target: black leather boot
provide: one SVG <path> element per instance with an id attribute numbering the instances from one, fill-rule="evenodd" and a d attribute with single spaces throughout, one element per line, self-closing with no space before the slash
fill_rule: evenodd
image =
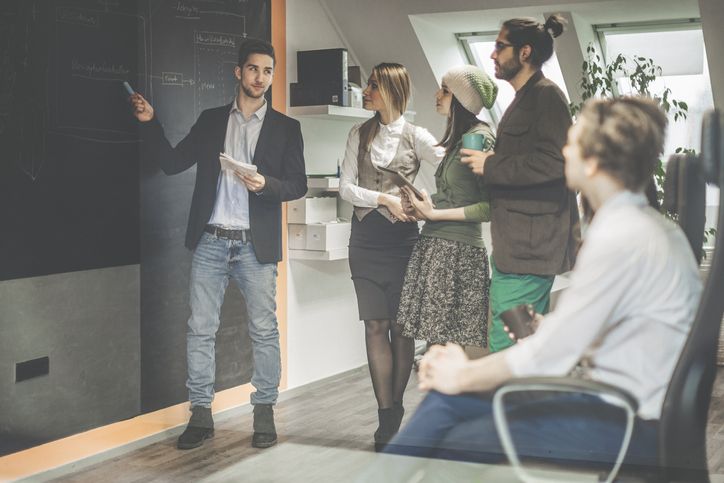
<path id="1" fill-rule="evenodd" d="M 384 409 L 378 409 L 378 413 L 379 425 L 374 434 L 375 450 L 377 452 L 381 452 L 394 435 L 393 430 L 395 418 L 395 412 L 394 408 L 386 408 Z"/>
<path id="2" fill-rule="evenodd" d="M 201 446 L 206 439 L 214 436 L 214 429 L 213 420 L 210 408 L 199 406 L 191 408 L 192 415 L 184 432 L 179 437 L 177 441 L 177 448 L 185 450 L 195 448 Z"/>
<path id="3" fill-rule="evenodd" d="M 259 448 L 267 448 L 277 444 L 277 435 L 274 422 L 273 408 L 271 404 L 256 404 L 253 411 L 254 417 L 253 427 L 254 431 L 252 439 L 252 447 Z"/>

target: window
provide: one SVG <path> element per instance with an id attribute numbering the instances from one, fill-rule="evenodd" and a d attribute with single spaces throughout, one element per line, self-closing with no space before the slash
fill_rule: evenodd
<path id="1" fill-rule="evenodd" d="M 677 147 L 698 148 L 700 144 L 701 120 L 704 112 L 714 107 L 702 31 L 700 23 L 694 20 L 684 20 L 665 24 L 621 24 L 594 27 L 600 42 L 605 60 L 609 62 L 621 53 L 629 58 L 637 56 L 653 59 L 655 64 L 661 67 L 662 73 L 651 87 L 652 94 L 658 94 L 669 88 L 674 99 L 687 102 L 688 107 L 688 118 L 675 122 L 671 114 L 665 153 L 673 153 Z M 631 93 L 631 87 L 627 78 L 618 78 L 618 87 L 621 94 Z"/>
<path id="2" fill-rule="evenodd" d="M 492 77 L 494 76 L 494 62 L 490 57 L 498 32 L 477 32 L 460 34 L 456 35 L 464 50 L 469 62 L 481 68 Z M 515 95 L 515 91 L 509 83 L 501 80 L 497 80 L 499 91 L 496 103 L 489 113 L 481 114 L 480 118 L 486 118 L 496 124 L 512 101 Z M 555 52 L 549 61 L 544 64 L 542 70 L 545 76 L 557 84 L 568 98 L 568 94 L 558 61 Z"/>
<path id="3" fill-rule="evenodd" d="M 671 96 L 675 99 L 686 102 L 688 106 L 687 120 L 674 121 L 673 114 L 669 115 L 669 124 L 664 159 L 668 158 L 678 147 L 700 149 L 702 114 L 714 107 L 712 91 L 701 24 L 697 19 L 686 19 L 664 23 L 647 23 L 602 25 L 594 26 L 605 59 L 608 63 L 620 53 L 628 57 L 640 56 L 653 59 L 654 63 L 662 68 L 662 72 L 651 87 L 651 94 L 660 94 L 666 88 L 671 89 Z M 719 196 L 718 189 L 710 186 L 707 189 L 707 229 L 716 225 L 715 215 Z M 618 78 L 618 87 L 621 94 L 631 93 L 631 87 L 627 78 Z M 709 239 L 709 245 L 714 240 Z"/>

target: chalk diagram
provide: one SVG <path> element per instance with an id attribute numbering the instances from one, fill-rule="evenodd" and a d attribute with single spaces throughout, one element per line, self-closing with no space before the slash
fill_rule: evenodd
<path id="1" fill-rule="evenodd" d="M 113 0 L 98 0 L 98 5 L 104 8 L 96 10 L 73 7 L 60 7 L 56 8 L 55 37 L 58 53 L 55 57 L 55 79 L 53 83 L 55 104 L 51 118 L 53 130 L 61 134 L 96 142 L 113 143 L 137 143 L 133 120 L 127 114 L 129 110 L 126 96 L 121 87 L 122 81 L 128 81 L 137 89 L 145 90 L 147 57 L 146 20 L 142 15 L 115 10 L 121 4 Z"/>
<path id="2" fill-rule="evenodd" d="M 21 171 L 34 180 L 41 169 L 45 160 L 45 144 L 47 120 L 47 95 L 44 87 L 45 63 L 47 56 L 42 34 L 43 12 L 34 1 L 21 4 L 17 11 L 0 11 L 0 136 L 3 158 L 15 164 Z"/>
<path id="3" fill-rule="evenodd" d="M 178 27 L 183 33 L 183 39 L 177 43 L 190 46 L 189 50 L 192 54 L 192 63 L 179 58 L 175 64 L 152 56 L 148 66 L 152 72 L 151 95 L 155 100 L 155 90 L 162 89 L 167 92 L 175 92 L 186 100 L 193 100 L 190 106 L 195 120 L 204 109 L 226 104 L 232 101 L 236 95 L 237 83 L 234 76 L 234 69 L 238 60 L 238 51 L 241 41 L 249 35 L 247 28 L 248 19 L 263 18 L 268 7 L 268 0 L 259 0 L 252 2 L 245 0 L 181 0 L 169 5 L 159 4 L 159 8 L 153 10 L 150 17 L 151 31 L 151 51 L 154 52 L 155 44 L 154 34 L 156 27 L 169 21 L 168 11 L 162 7 L 171 8 L 171 17 L 176 21 L 188 24 L 187 28 Z M 156 16 L 159 11 L 163 14 Z"/>
<path id="4" fill-rule="evenodd" d="M 16 2 L 16 11 L 0 6 L 0 142 L 13 148 L 4 152 L 3 157 L 13 163 L 32 181 L 36 181 L 52 158 L 47 151 L 48 138 L 67 137 L 84 142 L 110 144 L 134 144 L 139 143 L 136 122 L 129 114 L 129 105 L 120 83 L 127 81 L 165 114 L 164 106 L 173 106 L 184 115 L 167 115 L 161 118 L 169 122 L 173 133 L 187 132 L 191 124 L 204 109 L 225 104 L 234 99 L 237 86 L 233 72 L 236 65 L 240 42 L 249 35 L 264 37 L 268 28 L 269 0 L 139 0 L 138 5 L 116 0 L 63 0 L 50 3 L 44 0 L 25 0 Z M 154 50 L 154 32 L 160 45 Z M 252 28 L 247 31 L 248 19 Z"/>

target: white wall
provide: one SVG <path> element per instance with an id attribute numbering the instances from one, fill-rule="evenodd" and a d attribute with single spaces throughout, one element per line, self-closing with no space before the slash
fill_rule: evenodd
<path id="1" fill-rule="evenodd" d="M 452 64 L 463 61 L 453 33 L 497 29 L 503 19 L 518 16 L 541 16 L 562 11 L 572 22 L 569 31 L 557 41 L 556 48 L 571 98 L 577 99 L 583 48 L 593 39 L 591 25 L 602 23 L 698 17 L 701 13 L 715 101 L 719 108 L 724 94 L 724 62 L 717 55 L 723 36 L 720 27 L 724 12 L 721 0 L 449 0 L 289 0 L 287 4 L 287 27 L 288 76 L 290 83 L 296 80 L 296 50 L 345 46 L 350 53 L 350 64 L 360 65 L 365 77 L 373 65 L 382 61 L 399 62 L 407 67 L 413 82 L 413 109 L 416 113 L 415 123 L 425 127 L 439 137 L 444 126 L 431 101 L 441 75 Z M 356 320 L 356 304 L 346 262 L 307 262 L 291 261 L 290 266 L 290 342 L 289 357 L 290 385 L 296 385 L 364 363 L 362 328 Z M 342 154 L 347 127 L 337 122 L 305 120 L 303 125 L 309 173 L 333 173 Z M 330 337 L 339 337 L 340 354 L 334 353 L 327 362 L 318 358 L 330 351 Z"/>
<path id="2" fill-rule="evenodd" d="M 567 86 L 571 87 L 573 99 L 577 96 L 575 85 L 580 81 L 579 61 L 567 58 L 573 50 L 573 38 L 585 46 L 591 38 L 591 24 L 602 23 L 699 17 L 699 4 L 707 4 L 709 12 L 720 12 L 721 0 L 681 0 L 448 0 L 444 1 L 434 0 L 321 0 L 362 65 L 368 67 L 382 61 L 400 62 L 406 66 L 411 75 L 416 99 L 414 108 L 417 113 L 416 122 L 439 136 L 441 132 L 441 124 L 432 104 L 424 100 L 431 99 L 438 86 L 439 77 L 451 61 L 446 52 L 456 59 L 454 33 L 496 30 L 504 19 L 519 16 L 531 16 L 540 17 L 551 12 L 565 12 L 575 22 L 572 29 L 558 40 L 566 60 L 561 65 Z M 706 39 L 707 22 L 704 26 Z M 430 43 L 438 44 L 431 49 Z M 716 55 L 716 49 L 709 56 Z"/>
<path id="3" fill-rule="evenodd" d="M 331 261 L 314 261 L 290 260 L 287 256 L 288 269 L 288 387 L 292 388 L 366 364 L 363 324 L 358 320 L 357 305 L 347 260 Z M 328 48 L 347 47 L 328 18 L 318 0 L 289 0 L 287 4 L 287 76 L 289 82 L 296 82 L 296 51 Z M 336 170 L 337 158 L 342 158 L 348 132 L 355 121 L 340 121 L 300 119 L 305 145 L 305 157 L 308 174 L 333 174 Z M 354 64 L 354 53 L 350 52 L 350 64 Z"/>

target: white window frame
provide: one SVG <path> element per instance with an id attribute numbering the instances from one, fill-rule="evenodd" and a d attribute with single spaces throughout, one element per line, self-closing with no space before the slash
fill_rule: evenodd
<path id="1" fill-rule="evenodd" d="M 455 36 L 463 52 L 466 59 L 469 64 L 478 66 L 482 65 L 476 53 L 470 47 L 469 43 L 477 41 L 495 41 L 500 31 L 496 30 L 494 31 L 486 31 L 470 32 L 456 33 Z M 496 128 L 503 114 L 497 102 L 495 103 L 492 109 L 486 109 L 493 123 Z"/>
<path id="2" fill-rule="evenodd" d="M 603 24 L 593 24 L 592 28 L 602 55 L 605 65 L 609 65 L 609 59 L 605 58 L 607 50 L 605 37 L 607 33 L 635 33 L 660 32 L 702 29 L 701 18 L 683 18 L 680 19 L 633 22 L 623 22 Z"/>

